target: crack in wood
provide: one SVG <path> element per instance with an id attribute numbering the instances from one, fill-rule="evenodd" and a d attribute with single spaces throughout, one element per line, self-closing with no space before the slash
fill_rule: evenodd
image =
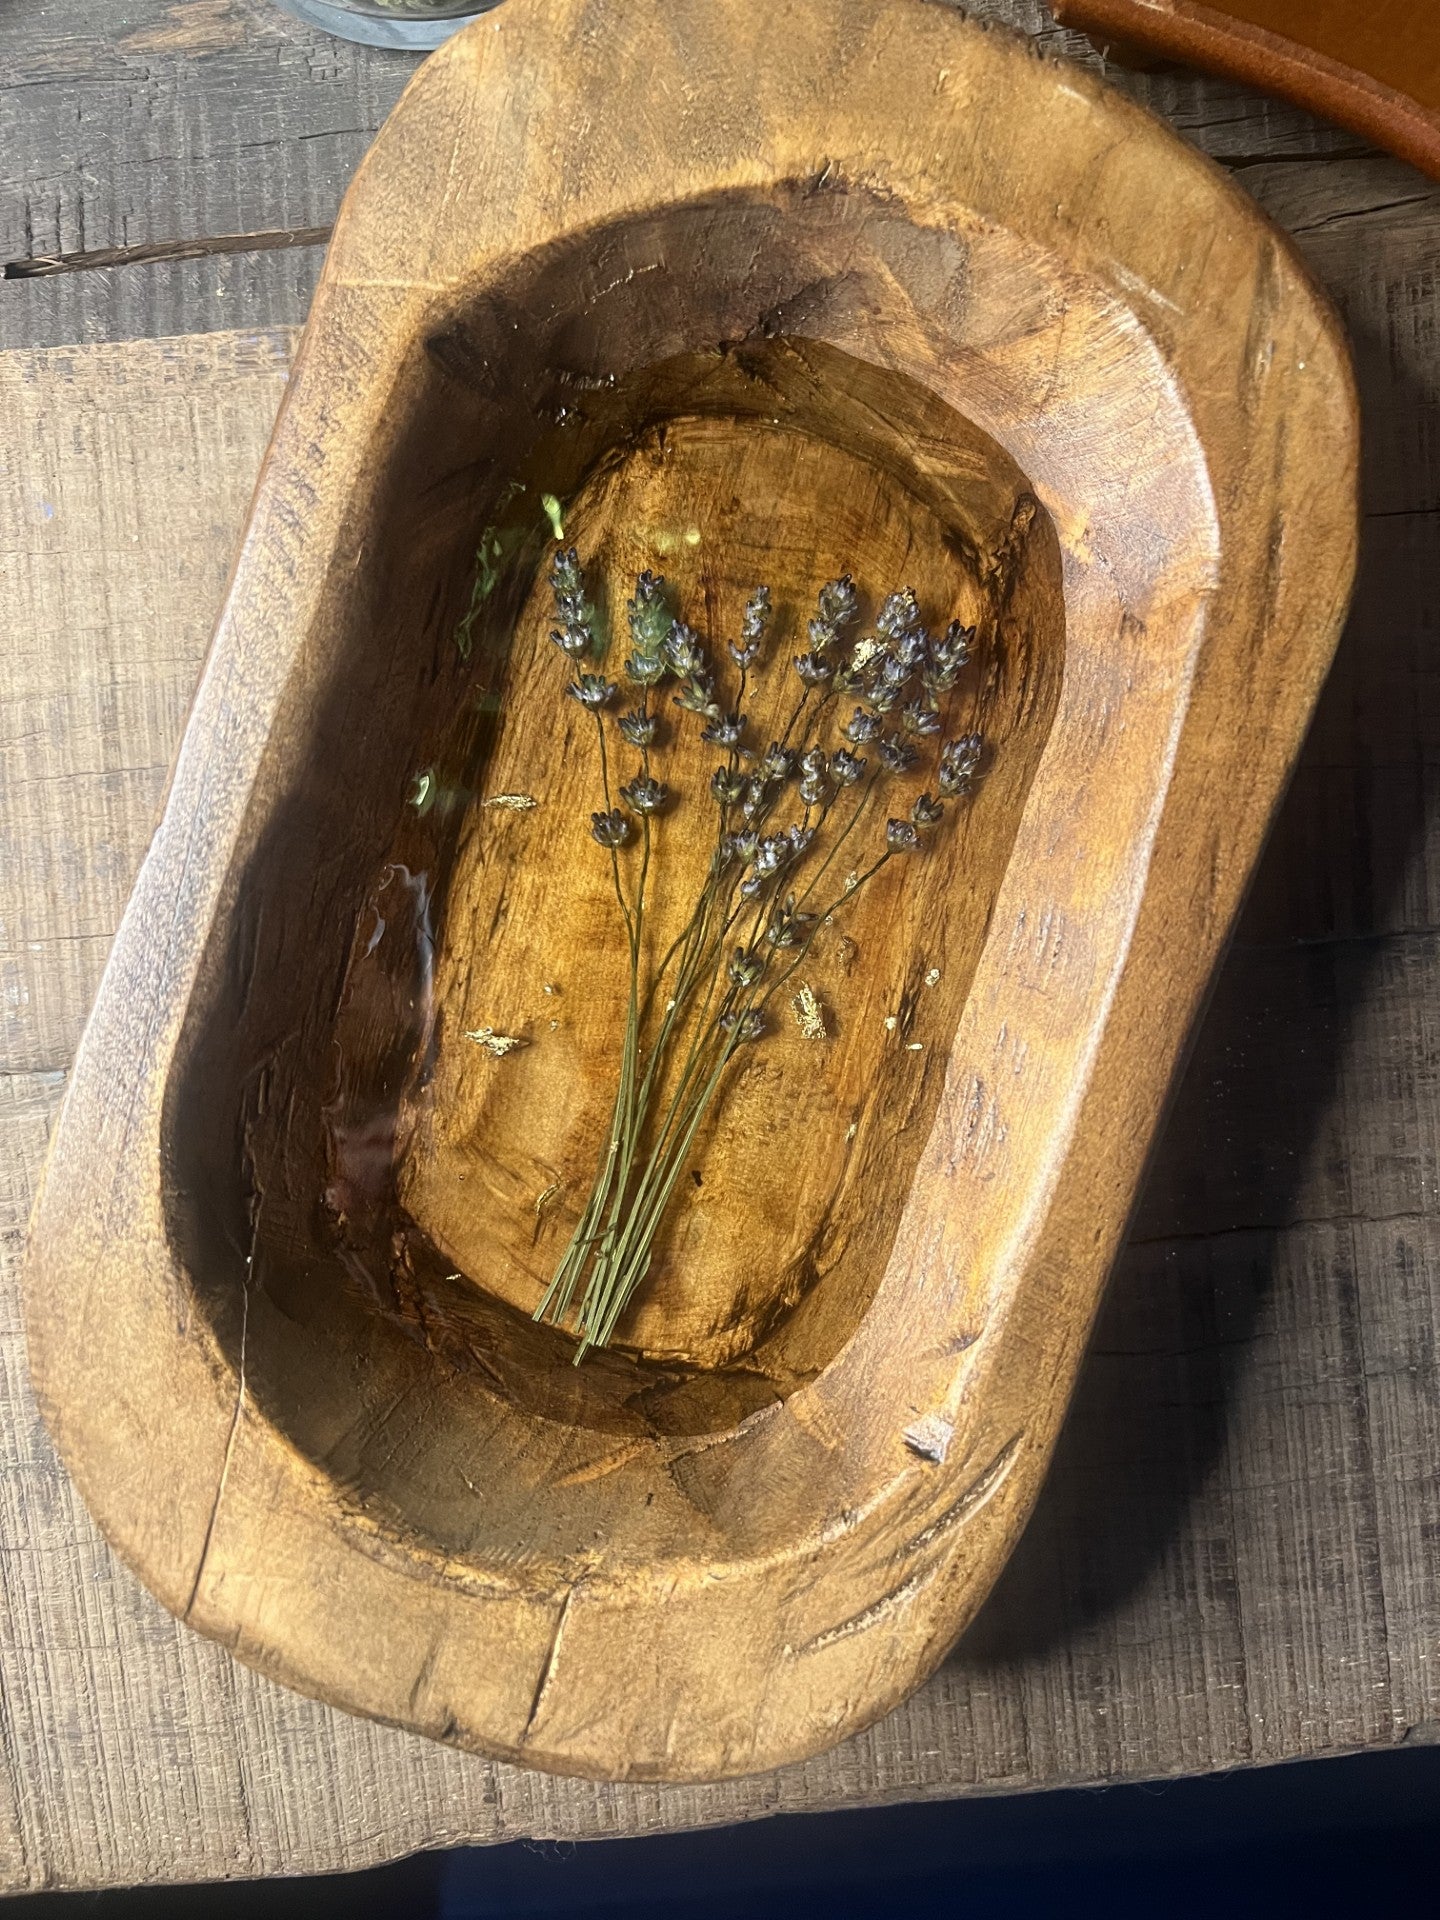
<path id="1" fill-rule="evenodd" d="M 558 1612 L 545 1658 L 540 1671 L 528 1715 L 517 1744 L 522 1747 L 526 1744 L 536 1723 L 556 1669 L 561 1642 L 578 1588 L 578 1583 L 567 1591 Z"/>
<path id="2" fill-rule="evenodd" d="M 185 1623 L 190 1620 L 199 1595 L 228 1481 L 245 1404 L 247 1347 L 249 1312 L 249 1278 L 242 1293 L 242 1318 L 238 1359 L 238 1380 L 236 1398 L 227 1435 L 221 1467 L 189 1594 L 180 1617 Z"/>
<path id="3" fill-rule="evenodd" d="M 6 262 L 0 270 L 0 279 L 15 280 L 49 277 L 54 275 L 165 261 L 197 259 L 212 256 L 326 245 L 333 229 L 327 226 L 212 236 L 203 239 L 156 241 L 133 245 L 45 255 L 35 255 Z"/>
<path id="4" fill-rule="evenodd" d="M 1016 1434 L 965 1489 L 935 1520 L 905 1543 L 897 1557 L 903 1561 L 929 1547 L 984 1506 L 1007 1477 L 1022 1444 L 1023 1434 Z M 792 1650 L 802 1656 L 817 1652 L 867 1630 L 887 1619 L 896 1609 L 912 1599 L 942 1571 L 944 1562 L 938 1561 L 927 1567 L 918 1568 L 893 1588 L 855 1614 L 822 1631 Z"/>

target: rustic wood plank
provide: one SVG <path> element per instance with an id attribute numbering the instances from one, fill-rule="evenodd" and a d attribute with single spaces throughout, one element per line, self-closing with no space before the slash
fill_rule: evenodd
<path id="1" fill-rule="evenodd" d="M 336 42 L 260 0 L 54 0 L 45 9 L 8 8 L 0 18 L 0 264 L 48 255 L 329 225 L 348 179 L 416 65 L 415 56 Z M 321 258 L 311 246 L 64 274 L 45 280 L 13 280 L 0 287 L 0 348 L 295 323 L 304 319 Z M 1363 152 L 1361 142 L 1285 104 L 1178 69 L 1140 75 L 1112 67 L 1109 76 L 1209 153 L 1227 159 Z M 1099 69 L 1105 63 L 1083 35 L 1056 28 L 1041 0 L 986 0 L 968 10 L 1034 34 L 1042 45 Z"/>
<path id="2" fill-rule="evenodd" d="M 754 1786 L 699 1790 L 582 1789 L 461 1760 L 276 1693 L 172 1625 L 110 1560 L 39 1435 L 10 1332 L 10 1429 L 25 1451 L 6 1463 L 4 1540 L 26 1540 L 32 1570 L 9 1588 L 7 1699 L 17 1884 L 35 1884 L 35 1864 L 68 1882 L 356 1862 L 444 1836 L 635 1830 L 878 1795 L 1164 1772 L 1383 1739 L 1438 1710 L 1423 1668 L 1377 1632 L 1375 1583 L 1331 1590 L 1311 1669 L 1275 1680 L 1272 1654 L 1311 1605 L 1310 1566 L 1350 1564 L 1349 1527 L 1376 1537 L 1376 1492 L 1361 1500 L 1353 1403 L 1353 1268 L 1339 1268 L 1328 1246 L 1349 1224 L 1300 1225 L 1272 1238 L 1235 1187 L 1274 1145 L 1276 1054 L 1311 1055 L 1333 1014 L 1325 958 L 1369 949 L 1320 936 L 1319 946 L 1275 939 L 1232 962 L 1192 1076 L 1176 1116 L 1138 1244 L 1121 1272 L 1050 1491 L 987 1620 L 916 1704 L 831 1759 Z M 179 677 L 196 669 L 229 544 L 191 536 L 239 515 L 279 387 L 289 336 L 215 338 L 126 349 L 15 357 L 3 364 L 52 465 L 42 497 L 67 503 L 63 517 L 8 526 L 3 544 L 32 554 L 10 587 L 20 605 L 44 608 L 61 568 L 61 600 L 87 638 L 52 677 L 49 713 L 21 668 L 23 725 L 5 724 L 8 750 L 35 753 L 77 792 L 81 921 L 102 935 L 119 910 L 159 787 L 136 788 L 117 832 L 105 767 L 161 765 L 184 713 L 181 701 L 110 715 L 116 685 L 143 683 L 147 662 Z M 1400 1587 L 1416 1589 L 1425 1628 L 1427 1548 L 1416 1527 L 1429 1376 L 1393 1369 L 1369 1385 L 1402 1443 L 1410 1500 L 1387 1499 Z M 1405 931 L 1379 943 L 1398 985 L 1370 1006 L 1360 1057 L 1402 1064 L 1415 1008 L 1434 992 L 1434 955 L 1417 979 Z M 7 1244 L 15 1246 L 58 1076 L 14 1076 L 23 1093 L 7 1139 Z M 163 1728 L 195 1769 L 209 1837 L 199 1854 L 152 1794 L 143 1745 Z M 1237 1526 L 1236 1488 L 1272 1489 L 1274 1449 L 1309 1473 L 1307 1422 L 1348 1474 L 1339 1499 L 1319 1473 L 1299 1527 L 1294 1500 L 1266 1504 Z M 393 1771 L 387 1812 L 358 1851 L 331 1803 L 337 1772 L 365 1764 Z M 104 1644 L 125 1655 L 123 1694 L 99 1693 L 44 1648 L 86 1644 L 75 1606 L 101 1610 Z M 86 1753 L 88 1778 L 141 1784 L 110 1810 L 107 1851 L 88 1851 L 66 1768 Z M 1251 1122 L 1219 1195 L 1204 1187 L 1183 1219 L 1154 1198 L 1206 1165 L 1205 1143 L 1234 1130 L 1237 1112 Z M 1428 1328 L 1436 1266 L 1420 1236 L 1405 1264 L 1401 1324 Z M 1433 1143 L 1399 1117 L 1416 1169 L 1400 1196 L 1424 1225 L 1425 1192 L 1435 1193 Z M 31 1000 L 17 1041 L 37 1060 L 65 1040 L 47 1003 Z M 1392 1078 L 1385 1070 L 1360 1081 L 1361 1103 L 1332 1124 L 1362 1141 Z M 283 1789 L 258 1809 L 238 1797 L 261 1752 L 282 1756 Z M 60 1701 L 87 1720 L 60 1762 L 35 1766 Z M 1394 1700 L 1369 1685 L 1378 1647 L 1401 1675 Z M 1327 1103 L 1323 1071 L 1287 1104 L 1304 1117 Z M 62 942 L 41 936 L 21 984 L 46 975 Z M 198 1757 L 239 1743 L 238 1773 L 206 1773 Z M 1403 603 L 1383 596 L 1368 618 L 1409 631 Z M 1251 1073 L 1216 1089 L 1214 1065 L 1238 1053 Z M 129 549 L 144 559 L 115 584 L 101 565 Z M 90 983 L 73 982 L 63 1004 L 73 1033 Z M 159 484 L 167 464 L 183 476 L 188 506 Z M 1382 568 L 1374 591 L 1395 578 L 1414 595 L 1416 575 Z M 1271 974 L 1267 993 L 1238 969 L 1251 960 Z M 156 640 L 159 603 L 172 608 L 172 637 Z M 1426 745 L 1438 721 L 1432 701 L 1416 724 Z M 1376 1213 L 1396 1196 L 1367 1190 L 1357 1197 Z M 1352 630 L 1348 653 L 1366 655 L 1366 632 Z M 1261 1165 L 1260 1194 L 1274 1193 L 1275 1171 Z M 134 457 L 147 484 L 122 485 Z M 452 1811 L 437 1818 L 440 1779 Z M 1336 1201 L 1325 1191 L 1299 1217 Z M 59 546 L 73 526 L 79 553 Z"/>
<path id="3" fill-rule="evenodd" d="M 76 474 L 95 460 L 95 380 L 114 406 L 118 368 L 93 352 L 2 362 L 6 409 L 29 383 L 28 417 L 52 422 L 0 484 L 0 565 L 25 692 L 0 714 L 0 792 L 26 781 L 0 823 L 12 884 L 0 897 L 0 1405 L 0 1878 L 17 1887 L 347 1867 L 448 1840 L 647 1831 L 874 1799 L 1167 1773 L 1423 1736 L 1440 1722 L 1431 1650 L 1440 1624 L 1440 1531 L 1432 1524 L 1437 1433 L 1436 1064 L 1437 944 L 1437 588 L 1435 191 L 1396 163 L 1353 153 L 1302 117 L 1208 83 L 1161 74 L 1126 84 L 1175 90 L 1170 109 L 1297 233 L 1355 332 L 1367 418 L 1368 557 L 1351 630 L 1176 1108 L 1041 1508 L 983 1622 L 912 1705 L 826 1761 L 724 1789 L 593 1788 L 514 1772 L 337 1716 L 270 1686 L 169 1621 L 111 1560 L 40 1435 L 19 1352 L 13 1269 L 42 1142 L 115 917 L 146 839 L 291 341 L 160 344 L 89 494 Z M 194 328 L 302 310 L 309 282 L 238 283 L 204 262 L 162 300 L 66 275 L 61 304 L 43 309 L 20 282 L 0 288 L 0 325 L 27 344 L 147 330 L 165 313 Z M 78 116 L 81 85 L 118 87 L 103 23 L 122 11 L 107 1 L 0 24 L 0 115 L 14 115 L 19 93 L 57 88 L 32 119 L 4 118 L 0 153 L 30 179 L 31 127 Z M 104 535 L 76 548 L 20 509 L 35 475 L 71 481 Z M 146 53 L 182 132 L 235 43 L 186 62 L 174 48 Z M 353 67 L 300 80 L 247 109 L 282 147 Z M 90 213 L 45 237 L 115 244 L 126 226 Z M 228 449 L 201 417 L 228 384 L 234 425 Z M 74 182 L 84 138 L 47 160 L 53 181 Z M 319 184 L 287 205 L 290 218 L 328 218 Z M 70 792 L 62 840 L 37 775 Z M 163 37 L 169 10 L 144 2 L 123 11 Z M 188 475 L 183 501 L 154 489 L 169 460 Z M 17 87 L 16 31 L 43 49 Z M 185 167 L 179 150 L 143 161 L 172 182 Z M 33 905 L 59 880 L 54 938 Z M 123 479 L 149 448 L 146 487 Z M 1275 159 L 1328 147 L 1340 160 Z"/>
<path id="4" fill-rule="evenodd" d="M 142 0 L 140 5 L 63 0 L 56 7 L 5 11 L 0 39 L 0 263 L 49 254 L 287 228 L 327 227 L 350 175 L 417 63 L 412 56 L 341 44 L 259 0 Z M 64 275 L 44 282 L 8 281 L 0 292 L 0 344 L 33 344 L 299 321 L 308 305 L 321 252 L 312 247 Z"/>
<path id="5" fill-rule="evenodd" d="M 28 609 L 11 627 L 0 734 L 0 784 L 6 795 L 0 891 L 0 1059 L 9 1071 L 48 1070 L 67 1065 L 153 819 L 208 636 L 209 613 L 228 571 L 234 538 L 286 374 L 289 341 L 262 336 L 227 340 L 213 361 L 207 402 L 197 402 L 185 351 L 155 350 L 153 379 L 137 389 L 117 377 L 97 397 L 100 409 L 85 430 L 83 459 L 65 446 L 68 427 L 47 409 L 43 388 L 16 389 L 7 444 L 0 452 L 0 596 L 7 607 Z M 147 511 L 157 496 L 169 494 L 174 518 L 158 569 Z M 35 899 L 48 902 L 44 964 L 34 964 Z M 79 369 L 88 361 L 61 353 L 54 364 Z M 272 396 L 270 408 L 254 409 L 260 392 Z"/>

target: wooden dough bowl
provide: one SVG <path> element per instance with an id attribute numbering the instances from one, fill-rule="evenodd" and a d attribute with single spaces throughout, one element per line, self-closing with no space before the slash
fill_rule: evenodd
<path id="1" fill-rule="evenodd" d="M 36 1212 L 26 1288 L 34 1369 L 62 1453 L 112 1542 L 168 1607 L 278 1680 L 360 1712 L 533 1765 L 607 1778 L 714 1779 L 808 1756 L 881 1715 L 934 1669 L 984 1598 L 1033 1506 L 1179 1055 L 1329 663 L 1353 575 L 1356 405 L 1338 325 L 1284 241 L 1214 168 L 1102 84 L 920 0 L 670 0 L 509 0 L 423 66 L 348 193 L 171 786 L 76 1065 Z M 823 1043 L 788 1028 L 754 1051 L 696 1156 L 649 1285 L 610 1351 L 573 1367 L 570 1336 L 530 1319 L 597 1157 L 618 1044 L 619 934 L 588 812 L 596 804 L 593 738 L 547 642 L 545 490 L 612 602 L 639 566 L 663 568 L 695 622 L 730 631 L 757 580 L 793 607 L 842 565 L 874 589 L 909 581 L 931 612 L 998 607 L 960 698 L 991 744 L 975 802 L 925 859 L 888 870 L 813 964 L 832 1027 Z M 483 528 L 510 559 L 459 645 Z M 530 1042 L 499 1060 L 464 1036 L 487 1025 Z M 665 826 L 676 872 L 698 856 L 680 808 Z"/>

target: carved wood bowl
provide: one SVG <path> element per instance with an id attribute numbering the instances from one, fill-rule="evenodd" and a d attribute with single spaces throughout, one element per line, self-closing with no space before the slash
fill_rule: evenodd
<path id="1" fill-rule="evenodd" d="M 512 0 L 423 66 L 348 193 L 158 829 L 82 1046 L 36 1212 L 27 1287 L 34 1368 L 62 1452 L 111 1540 L 167 1607 L 279 1680 L 361 1712 L 534 1765 L 604 1777 L 712 1779 L 809 1755 L 881 1715 L 936 1666 L 983 1599 L 1033 1506 L 1176 1063 L 1330 659 L 1353 573 L 1356 418 L 1338 325 L 1284 241 L 1211 165 L 1097 82 L 919 0 L 800 0 L 779 12 L 736 0 Z M 948 611 L 974 605 L 1004 559 L 1009 596 L 961 702 L 991 745 L 974 804 L 924 861 L 886 871 L 814 965 L 832 1029 L 822 1045 L 787 1026 L 739 1072 L 614 1348 L 574 1367 L 571 1337 L 530 1319 L 598 1156 L 615 1065 L 622 973 L 606 863 L 589 839 L 594 744 L 546 641 L 544 488 L 606 590 L 647 564 L 720 631 L 759 579 L 792 606 L 843 566 Z M 479 530 L 490 527 L 514 557 L 459 646 Z M 679 809 L 666 828 L 676 869 L 704 857 Z M 465 1037 L 486 1026 L 530 1041 L 501 1060 Z"/>

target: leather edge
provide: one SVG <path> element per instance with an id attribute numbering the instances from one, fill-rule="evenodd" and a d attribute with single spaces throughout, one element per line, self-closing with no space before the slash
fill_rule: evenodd
<path id="1" fill-rule="evenodd" d="M 1108 36 L 1280 95 L 1375 142 L 1435 178 L 1440 178 L 1440 117 L 1369 75 L 1267 30 L 1220 13 L 1196 0 L 1081 0 L 1049 0 L 1056 21 L 1102 40 Z"/>

